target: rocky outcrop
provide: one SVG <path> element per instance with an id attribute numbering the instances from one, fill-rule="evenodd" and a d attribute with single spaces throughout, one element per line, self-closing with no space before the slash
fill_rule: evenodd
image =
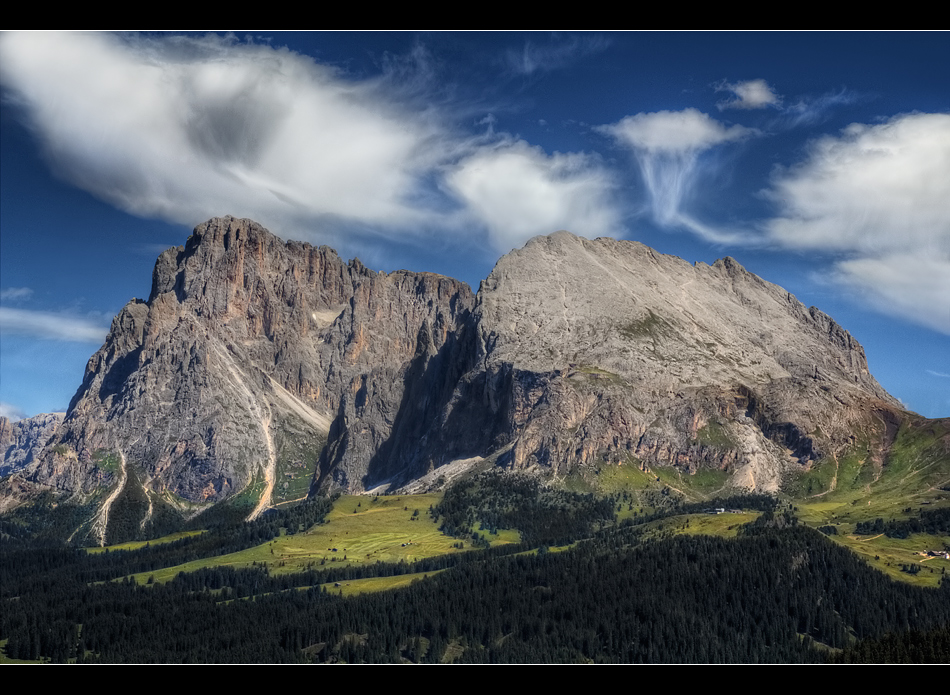
<path id="1" fill-rule="evenodd" d="M 282 241 L 250 220 L 216 218 L 196 228 L 186 245 L 165 251 L 156 262 L 150 298 L 132 301 L 116 316 L 105 344 L 92 358 L 63 423 L 33 460 L 18 464 L 27 479 L 75 495 L 90 495 L 126 480 L 116 462 L 132 465 L 147 491 L 183 508 L 220 501 L 246 490 L 264 505 L 292 497 L 285 479 L 303 474 L 314 490 L 393 490 L 420 480 L 438 486 L 441 470 L 455 474 L 483 462 L 559 476 L 581 466 L 607 461 L 729 470 L 736 486 L 774 491 L 787 472 L 849 445 L 856 430 L 900 416 L 901 408 L 870 376 L 862 347 L 829 317 L 725 258 L 710 266 L 663 255 L 635 242 L 580 238 L 565 232 L 536 238 L 500 260 L 475 297 L 466 284 L 430 273 L 372 272 L 355 259 L 346 264 L 329 248 Z"/>
<path id="2" fill-rule="evenodd" d="M 42 414 L 12 422 L 6 417 L 0 417 L 0 466 L 0 477 L 23 468 L 31 463 L 35 453 L 39 452 L 56 432 L 64 417 L 65 413 L 53 413 L 51 414 Z"/>
<path id="3" fill-rule="evenodd" d="M 250 220 L 217 218 L 197 227 L 185 246 L 167 250 L 157 259 L 149 301 L 131 300 L 115 319 L 105 344 L 88 362 L 84 380 L 54 441 L 26 471 L 31 479 L 72 493 L 90 494 L 119 480 L 115 465 L 108 464 L 110 452 L 121 452 L 137 469 L 148 490 L 183 506 L 220 501 L 247 488 L 255 479 L 266 497 L 273 497 L 274 482 L 307 465 L 305 490 L 328 435 L 332 435 L 327 462 L 316 476 L 335 474 L 339 485 L 360 491 L 367 476 L 387 475 L 392 467 L 371 457 L 391 436 L 392 427 L 413 429 L 398 414 L 405 406 L 406 373 L 430 372 L 455 359 L 456 344 L 473 306 L 472 291 L 463 283 L 429 273 L 375 273 L 356 260 L 346 264 L 329 248 L 282 241 Z M 407 390 L 418 390 L 412 377 Z"/>
<path id="4" fill-rule="evenodd" d="M 482 393 L 482 422 L 493 424 L 483 446 L 505 448 L 501 461 L 514 468 L 535 468 L 563 474 L 576 465 L 635 459 L 645 464 L 724 468 L 733 472 L 736 483 L 754 489 L 775 490 L 788 469 L 850 445 L 853 435 L 881 412 L 900 412 L 900 406 L 870 375 L 862 346 L 825 314 L 804 306 L 785 290 L 749 273 L 730 257 L 709 266 L 661 254 L 636 242 L 607 239 L 588 240 L 561 232 L 535 239 L 501 259 L 480 288 L 475 314 L 478 330 L 477 368 L 465 377 L 456 402 L 472 397 L 475 384 L 492 384 Z"/>

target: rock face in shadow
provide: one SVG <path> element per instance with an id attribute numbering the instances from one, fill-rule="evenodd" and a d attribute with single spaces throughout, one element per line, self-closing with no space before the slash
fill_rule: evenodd
<path id="1" fill-rule="evenodd" d="M 606 461 L 728 469 L 736 486 L 775 491 L 786 473 L 849 446 L 855 433 L 879 422 L 900 421 L 903 409 L 870 376 L 862 347 L 829 317 L 725 258 L 710 266 L 663 255 L 635 242 L 580 238 L 565 232 L 536 238 L 500 260 L 475 297 L 465 283 L 429 273 L 376 273 L 355 260 L 345 263 L 329 248 L 282 241 L 252 221 L 224 217 L 199 225 L 185 246 L 167 250 L 156 262 L 149 301 L 133 300 L 116 316 L 106 342 L 91 359 L 65 419 L 41 450 L 16 465 L 21 478 L 74 495 L 89 495 L 125 479 L 116 462 L 133 466 L 147 491 L 183 508 L 223 500 L 247 489 L 268 502 L 278 501 L 281 479 L 302 465 L 314 491 L 363 491 L 435 484 L 441 472 L 460 471 L 486 460 L 514 469 L 564 476 L 575 467 Z"/>

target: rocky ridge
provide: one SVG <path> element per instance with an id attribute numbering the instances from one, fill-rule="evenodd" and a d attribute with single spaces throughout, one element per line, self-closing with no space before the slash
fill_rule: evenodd
<path id="1" fill-rule="evenodd" d="M 427 273 L 375 273 L 356 260 L 346 264 L 330 248 L 282 241 L 248 219 L 218 218 L 197 227 L 185 246 L 167 250 L 156 262 L 149 301 L 131 300 L 115 318 L 104 346 L 92 356 L 57 437 L 20 474 L 69 494 L 90 495 L 121 477 L 108 453 L 119 451 L 137 467 L 148 491 L 179 501 L 181 507 L 226 499 L 256 482 L 273 502 L 273 484 L 290 467 L 307 468 L 307 484 L 334 422 L 340 420 L 345 447 L 334 441 L 331 451 L 345 485 L 353 460 L 390 439 L 391 418 L 405 388 L 399 377 L 410 363 L 424 366 L 431 357 L 451 349 L 473 303 L 471 289 L 455 280 Z M 344 424 L 368 408 L 381 414 L 354 430 Z"/>
<path id="2" fill-rule="evenodd" d="M 733 486 L 776 491 L 784 476 L 852 445 L 856 433 L 898 422 L 903 409 L 872 379 L 861 344 L 826 315 L 747 271 L 730 258 L 694 265 L 631 241 L 587 240 L 565 232 L 536 238 L 499 260 L 475 297 L 466 284 L 430 273 L 376 273 L 355 260 L 345 263 L 329 248 L 282 241 L 251 221 L 225 217 L 199 225 L 184 246 L 167 250 L 157 259 L 149 300 L 131 300 L 115 319 L 104 346 L 93 355 L 63 423 L 41 448 L 18 459 L 17 476 L 68 495 L 87 497 L 127 479 L 117 462 L 133 466 L 146 492 L 192 512 L 243 492 L 261 500 L 255 510 L 288 498 L 286 479 L 303 476 L 315 492 L 341 488 L 352 492 L 438 484 L 475 466 L 492 464 L 557 476 L 602 462 L 677 466 L 690 473 L 707 466 L 729 471 Z"/>
<path id="3" fill-rule="evenodd" d="M 842 449 L 871 419 L 895 417 L 901 406 L 870 375 L 862 346 L 819 309 L 805 307 L 788 292 L 748 272 L 730 257 L 709 266 L 661 254 L 636 242 L 599 239 L 591 241 L 563 232 L 536 239 L 501 259 L 480 289 L 476 317 L 479 327 L 479 353 L 486 373 L 512 379 L 511 425 L 518 434 L 512 441 L 511 462 L 514 467 L 549 465 L 564 474 L 571 466 L 605 460 L 620 462 L 631 458 L 657 465 L 677 465 L 692 471 L 703 465 L 732 470 L 735 484 L 774 492 L 786 470 Z"/>

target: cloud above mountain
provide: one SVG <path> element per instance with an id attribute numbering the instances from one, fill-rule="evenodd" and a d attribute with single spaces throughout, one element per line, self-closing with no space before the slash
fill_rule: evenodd
<path id="1" fill-rule="evenodd" d="M 593 205 L 607 202 L 593 184 L 604 178 L 584 155 L 550 155 L 509 142 L 510 136 L 479 138 L 452 130 L 437 108 L 424 108 L 385 79 L 353 79 L 338 70 L 291 51 L 214 36 L 119 37 L 107 34 L 13 33 L 0 39 L 0 80 L 16 95 L 58 176 L 127 212 L 189 225 L 225 211 L 240 217 L 251 217 L 286 233 L 339 223 L 367 234 L 416 235 L 427 229 L 450 230 L 458 222 L 482 224 L 499 251 L 536 233 L 569 226 L 605 234 L 612 215 Z M 525 196 L 519 205 L 494 187 L 479 185 L 477 171 L 486 167 L 502 177 L 514 172 Z M 551 195 L 559 204 L 540 219 L 521 217 L 539 212 L 538 204 Z M 502 232 L 494 201 L 507 212 L 510 228 Z M 444 196 L 444 172 L 451 172 L 453 197 Z M 461 216 L 453 208 L 460 202 L 471 206 Z"/>
<path id="2" fill-rule="evenodd" d="M 217 36 L 124 39 L 106 34 L 29 34 L 4 35 L 0 48 L 3 83 L 16 91 L 56 171 L 70 182 L 127 211 L 189 224 L 222 210 L 271 218 L 297 214 L 336 215 L 372 223 L 391 221 L 409 222 L 418 216 L 404 200 L 412 194 L 419 174 L 433 165 L 426 141 L 443 136 L 438 127 L 403 112 L 376 92 L 373 84 L 346 82 L 333 70 L 286 50 L 234 42 Z"/>
<path id="3" fill-rule="evenodd" d="M 664 153 L 677 154 L 700 152 L 721 143 L 740 140 L 752 133 L 750 129 L 737 125 L 728 127 L 694 108 L 688 108 L 681 111 L 662 111 L 651 113 L 641 113 L 623 118 L 616 124 L 601 126 L 599 130 L 636 150 L 654 154 Z"/>
<path id="4" fill-rule="evenodd" d="M 37 338 L 96 344 L 101 344 L 108 331 L 108 325 L 103 325 L 102 321 L 72 314 L 0 307 L 0 331 L 10 334 L 31 336 Z"/>
<path id="5" fill-rule="evenodd" d="M 584 235 L 591 237 L 617 235 L 621 222 L 611 199 L 614 184 L 611 175 L 594 157 L 581 154 L 547 154 L 520 139 L 482 150 L 460 162 L 447 176 L 448 187 L 470 211 L 487 225 L 493 247 L 505 253 L 532 237 L 559 229 L 582 230 Z"/>
<path id="6" fill-rule="evenodd" d="M 767 195 L 777 206 L 779 214 L 764 225 L 770 239 L 784 247 L 837 256 L 834 275 L 837 280 L 865 295 L 880 311 L 910 319 L 950 334 L 950 217 L 947 213 L 950 195 L 950 114 L 902 114 L 877 125 L 852 124 L 836 136 L 827 136 L 814 141 L 805 160 L 796 166 L 778 169 Z"/>
<path id="7" fill-rule="evenodd" d="M 682 226 L 710 241 L 718 243 L 739 243 L 746 237 L 743 233 L 730 230 L 721 230 L 695 219 L 684 210 L 684 200 L 694 187 L 700 155 L 718 145 L 742 140 L 756 134 L 756 130 L 737 125 L 727 126 L 694 108 L 688 108 L 681 111 L 664 111 L 627 116 L 614 124 L 599 126 L 596 130 L 631 150 L 635 157 L 648 193 L 652 214 L 655 221 L 666 227 Z"/>

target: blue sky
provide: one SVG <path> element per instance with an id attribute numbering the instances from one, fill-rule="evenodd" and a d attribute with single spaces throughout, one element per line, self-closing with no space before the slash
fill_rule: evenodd
<path id="1" fill-rule="evenodd" d="M 196 223 L 223 214 L 252 217 L 280 236 L 329 245 L 377 270 L 427 270 L 457 277 L 477 287 L 498 257 L 535 235 L 566 229 L 582 236 L 634 239 L 694 262 L 728 256 L 832 316 L 865 346 L 873 375 L 912 410 L 933 418 L 950 415 L 950 33 L 888 33 L 338 33 L 260 34 L 2 34 L 0 48 L 0 413 L 17 417 L 65 409 L 116 312 L 132 297 L 148 297 L 153 262 L 162 249 L 183 243 Z"/>

